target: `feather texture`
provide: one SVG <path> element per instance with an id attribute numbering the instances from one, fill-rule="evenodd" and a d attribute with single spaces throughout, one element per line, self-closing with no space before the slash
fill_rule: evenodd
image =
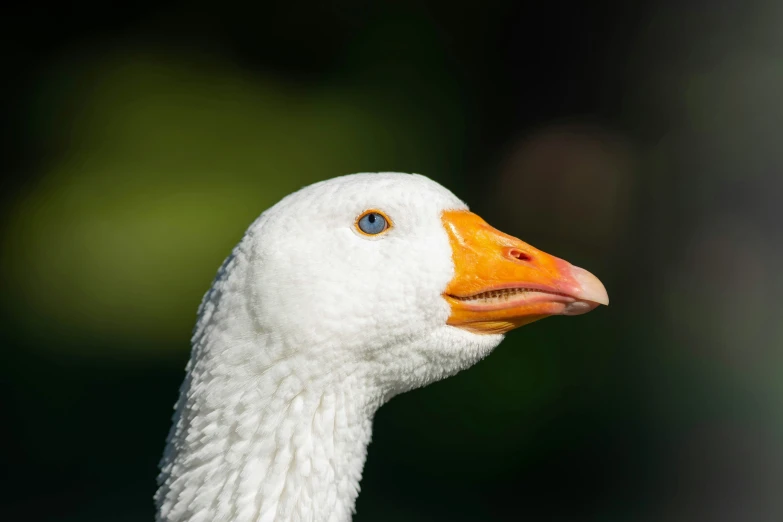
<path id="1" fill-rule="evenodd" d="M 375 411 L 394 395 L 441 379 L 471 365 L 489 353 L 503 338 L 499 335 L 477 335 L 445 325 L 450 309 L 440 296 L 454 272 L 449 243 L 439 217 L 444 210 L 468 208 L 445 188 L 420 175 L 388 173 L 348 175 L 312 185 L 285 198 L 256 219 L 224 264 L 202 302 L 192 340 L 192 348 L 161 467 L 155 498 L 159 522 L 348 521 L 353 512 Z M 365 237 L 353 228 L 358 215 L 370 208 L 382 210 L 393 222 L 392 228 L 377 237 Z"/>

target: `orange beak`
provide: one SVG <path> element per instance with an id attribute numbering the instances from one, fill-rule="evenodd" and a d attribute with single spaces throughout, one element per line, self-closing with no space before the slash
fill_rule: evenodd
<path id="1" fill-rule="evenodd" d="M 450 239 L 455 272 L 443 295 L 452 308 L 447 324 L 477 333 L 488 334 L 503 333 L 551 315 L 578 315 L 591 311 L 600 304 L 608 305 L 609 299 L 603 284 L 592 274 L 563 260 L 545 253 L 518 239 L 496 230 L 475 214 L 467 211 L 445 211 L 441 217 Z"/>

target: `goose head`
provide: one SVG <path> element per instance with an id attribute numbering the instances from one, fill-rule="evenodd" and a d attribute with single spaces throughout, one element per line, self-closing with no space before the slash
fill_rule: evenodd
<path id="1" fill-rule="evenodd" d="M 262 214 L 251 226 L 222 267 L 201 305 L 191 354 L 161 466 L 157 496 L 158 521 L 348 520 L 352 513 L 371 432 L 373 412 L 391 396 L 457 373 L 488 354 L 509 330 L 548 316 L 582 314 L 608 302 L 606 290 L 593 275 L 491 227 L 449 191 L 424 176 L 387 173 L 350 175 L 314 184 L 290 195 Z"/>
<path id="2" fill-rule="evenodd" d="M 339 374 L 346 365 L 358 365 L 391 394 L 425 384 L 471 365 L 494 348 L 508 330 L 548 316 L 581 314 L 609 301 L 604 287 L 592 274 L 494 229 L 445 188 L 423 176 L 391 173 L 350 175 L 311 185 L 289 196 L 267 212 L 248 232 L 248 248 L 252 251 L 253 275 L 246 289 L 258 328 L 306 356 L 307 362 L 322 371 Z"/>

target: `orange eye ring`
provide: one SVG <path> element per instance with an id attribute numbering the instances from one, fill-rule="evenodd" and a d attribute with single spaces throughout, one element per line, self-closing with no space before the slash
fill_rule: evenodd
<path id="1" fill-rule="evenodd" d="M 363 212 L 356 218 L 354 226 L 359 233 L 364 236 L 371 237 L 379 236 L 387 232 L 393 225 L 391 219 L 383 212 L 377 209 L 368 209 Z M 378 227 L 379 223 L 377 218 L 381 218 L 382 227 Z"/>

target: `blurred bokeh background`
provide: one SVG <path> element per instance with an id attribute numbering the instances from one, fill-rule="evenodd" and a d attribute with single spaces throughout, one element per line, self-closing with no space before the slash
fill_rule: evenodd
<path id="1" fill-rule="evenodd" d="M 491 357 L 450 380 L 398 397 L 378 412 L 355 520 L 709 521 L 783 521 L 783 234 L 779 229 L 783 181 L 783 5 L 778 2 L 533 2 L 361 1 L 239 3 L 140 2 L 130 7 L 18 7 L 3 15 L 2 145 L 4 167 L 0 190 L 0 330 L 4 444 L 0 516 L 5 521 L 152 521 L 156 470 L 187 357 L 196 308 L 221 262 L 257 214 L 300 186 L 345 173 L 388 170 L 424 173 L 450 188 L 493 225 L 598 274 L 608 288 L 613 304 L 583 317 L 549 319 L 513 332 Z"/>

